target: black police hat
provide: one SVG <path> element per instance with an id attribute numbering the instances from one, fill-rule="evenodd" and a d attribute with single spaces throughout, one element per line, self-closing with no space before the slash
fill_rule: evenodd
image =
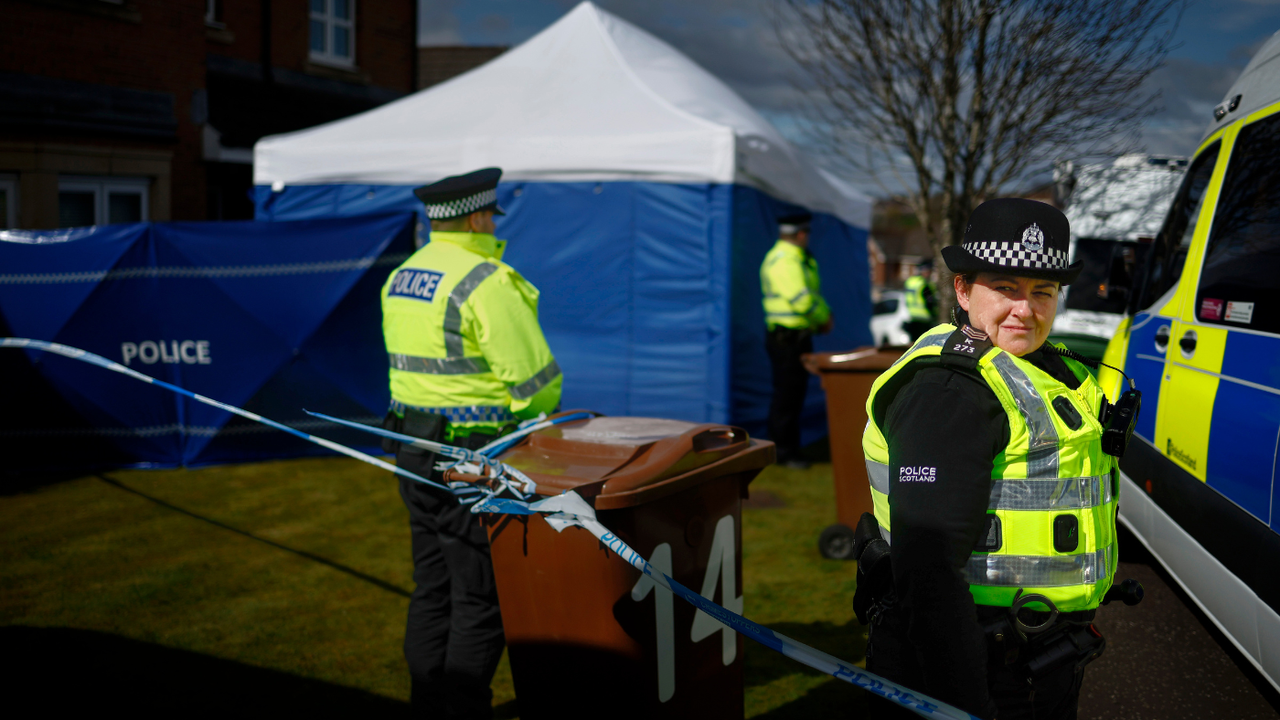
<path id="1" fill-rule="evenodd" d="M 451 176 L 414 190 L 415 196 L 426 205 L 426 216 L 432 220 L 445 220 L 464 217 L 478 211 L 491 210 L 497 215 L 505 214 L 497 204 L 496 189 L 502 173 L 501 168 L 485 168 L 461 175 Z"/>
<path id="2" fill-rule="evenodd" d="M 808 230 L 812 219 L 812 214 L 806 211 L 803 211 L 784 215 L 778 218 L 779 230 L 781 234 L 792 234 L 800 230 Z"/>
<path id="3" fill-rule="evenodd" d="M 942 254 L 949 269 L 958 274 L 973 272 L 993 272 L 1058 281 L 1066 285 L 1075 281 L 1082 268 L 1081 261 L 1069 265 L 1070 237 L 1069 222 L 1064 214 L 1049 204 L 1019 198 L 1000 198 L 984 202 L 971 213 L 962 245 L 943 247 Z"/>

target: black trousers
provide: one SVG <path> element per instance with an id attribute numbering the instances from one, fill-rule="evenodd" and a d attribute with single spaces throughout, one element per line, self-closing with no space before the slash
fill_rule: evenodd
<path id="1" fill-rule="evenodd" d="M 448 718 L 492 718 L 490 685 L 505 643 L 487 535 L 475 515 L 450 496 L 401 477 L 399 490 L 410 515 L 415 588 L 410 600 L 404 648 L 411 675 L 411 701 L 415 714 Z M 397 463 L 426 477 L 429 466 L 423 467 L 423 455 L 408 455 L 402 450 L 397 453 Z M 440 473 L 431 472 L 430 478 L 439 482 Z"/>
<path id="2" fill-rule="evenodd" d="M 800 436 L 800 422 L 810 376 L 801 362 L 801 355 L 813 352 L 812 333 L 808 330 L 778 327 L 768 332 L 766 338 L 766 347 L 772 364 L 773 391 L 769 414 L 768 426 L 769 436 L 777 445 L 777 462 L 782 463 L 800 458 L 801 443 Z"/>
<path id="3" fill-rule="evenodd" d="M 999 720 L 1075 720 L 1083 673 L 1070 664 L 1032 682 L 1023 665 L 1004 665 L 1002 654 L 997 651 L 992 653 L 987 668 L 988 690 L 997 707 Z M 909 642 L 907 632 L 908 618 L 899 608 L 893 607 L 880 614 L 868 629 L 867 670 L 917 691 L 930 694 L 916 652 L 929 653 L 929 648 L 917 648 Z M 895 703 L 874 696 L 869 704 L 870 716 L 878 720 L 905 720 L 919 716 Z M 975 714 L 981 711 L 976 708 L 960 708 Z"/>

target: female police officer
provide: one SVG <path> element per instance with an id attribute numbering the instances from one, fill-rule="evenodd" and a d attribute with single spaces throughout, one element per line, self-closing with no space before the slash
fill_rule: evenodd
<path id="1" fill-rule="evenodd" d="M 892 581 L 871 608 L 868 669 L 982 717 L 1074 718 L 1084 664 L 1101 652 L 1102 638 L 1089 623 L 1116 570 L 1113 458 L 1101 452 L 1103 393 L 1083 364 L 1063 357 L 1046 340 L 1054 318 L 1060 289 L 1078 276 L 1081 264 L 1068 265 L 1069 227 L 1065 215 L 1049 205 L 1020 198 L 986 201 L 972 213 L 963 245 L 944 248 L 943 257 L 956 276 L 956 325 L 940 325 L 927 333 L 873 385 L 864 447 L 880 534 L 887 542 Z M 881 714 L 896 712 L 884 703 Z"/>

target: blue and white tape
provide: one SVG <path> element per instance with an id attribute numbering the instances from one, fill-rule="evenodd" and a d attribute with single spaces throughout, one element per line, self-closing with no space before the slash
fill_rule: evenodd
<path id="1" fill-rule="evenodd" d="M 425 440 L 308 411 L 313 416 L 426 449 L 452 459 L 459 467 L 488 470 L 500 481 L 498 490 L 490 490 L 473 499 L 472 512 L 526 515 L 540 514 L 558 533 L 571 526 L 582 527 L 631 566 L 730 629 L 814 669 L 867 690 L 926 717 L 953 720 L 979 720 L 976 716 L 890 681 L 764 627 L 703 597 L 659 570 L 596 519 L 593 507 L 574 491 L 532 502 L 495 496 L 499 489 L 509 489 L 518 497 L 526 497 L 537 488 L 532 479 L 494 458 L 527 434 L 552 425 L 592 417 L 586 412 L 526 425 L 513 434 L 475 451 Z M 34 339 L 0 337 L 0 347 L 21 348 L 50 352 L 117 372 L 277 429 L 396 474 L 457 495 L 479 493 L 475 487 L 446 487 L 369 455 L 325 439 L 310 435 L 250 412 L 195 393 L 151 377 L 81 349 Z"/>

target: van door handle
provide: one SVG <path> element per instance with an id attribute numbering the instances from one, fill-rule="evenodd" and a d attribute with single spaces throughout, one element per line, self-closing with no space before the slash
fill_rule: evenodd
<path id="1" fill-rule="evenodd" d="M 1155 346 L 1157 351 L 1162 354 L 1166 352 L 1170 337 L 1170 326 L 1164 325 L 1157 330 L 1154 340 Z"/>
<path id="2" fill-rule="evenodd" d="M 1188 330 L 1180 339 L 1179 344 L 1183 357 L 1189 359 L 1194 355 L 1197 343 L 1197 336 L 1195 330 Z"/>

